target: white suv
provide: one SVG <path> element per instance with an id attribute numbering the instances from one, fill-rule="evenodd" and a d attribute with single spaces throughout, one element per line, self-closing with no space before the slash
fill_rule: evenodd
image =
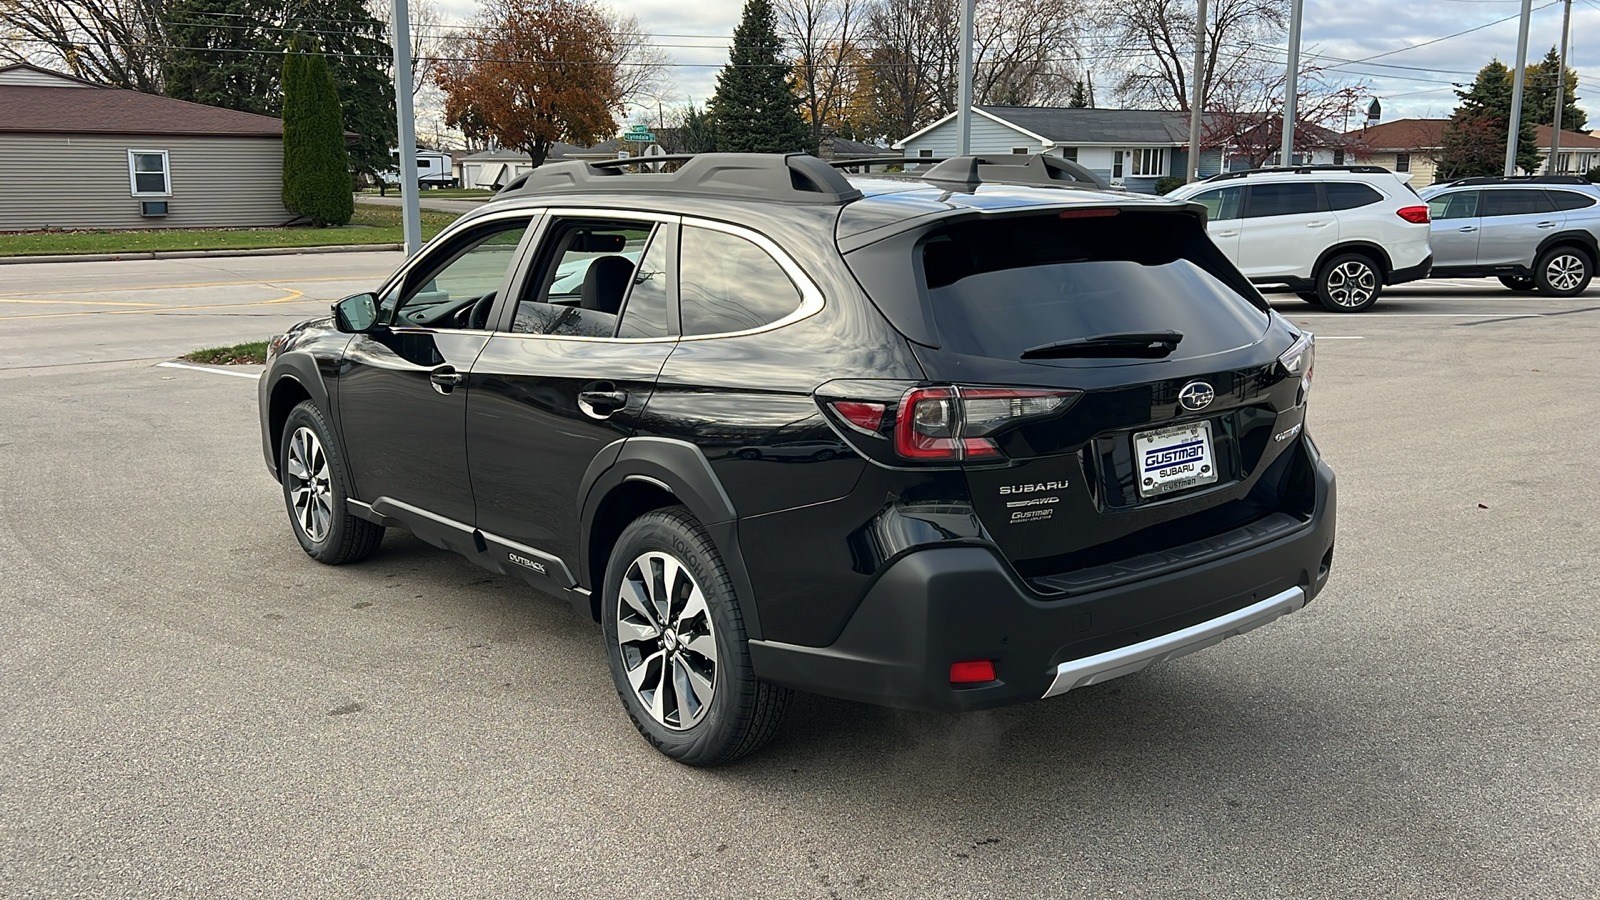
<path id="1" fill-rule="evenodd" d="M 1361 312 L 1375 304 L 1383 286 L 1428 277 L 1432 264 L 1428 207 L 1400 175 L 1375 166 L 1309 166 L 1229 172 L 1173 190 L 1167 197 L 1197 201 L 1208 207 L 1208 235 L 1254 284 L 1284 284 L 1306 300 L 1339 312 Z"/>

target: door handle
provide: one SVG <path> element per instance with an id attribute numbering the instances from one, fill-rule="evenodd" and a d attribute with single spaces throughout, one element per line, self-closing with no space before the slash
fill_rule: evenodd
<path id="1" fill-rule="evenodd" d="M 1555 227 L 1555 222 L 1545 221 L 1536 224 L 1536 228 L 1546 229 Z"/>
<path id="2" fill-rule="evenodd" d="M 1326 221 L 1316 221 L 1307 223 L 1306 227 L 1311 228 L 1316 228 L 1323 227 L 1329 223 Z"/>
<path id="3" fill-rule="evenodd" d="M 615 389 L 613 385 L 603 383 L 592 386 L 596 389 L 580 391 L 577 398 L 580 409 L 591 418 L 605 420 L 626 406 L 629 395 L 625 392 Z"/>
<path id="4" fill-rule="evenodd" d="M 465 383 L 466 375 L 459 373 L 452 366 L 446 365 L 432 370 L 428 376 L 434 390 L 438 393 L 444 395 L 450 394 L 454 388 Z"/>
<path id="5" fill-rule="evenodd" d="M 1458 229 L 1459 233 L 1470 233 L 1474 232 L 1478 230 L 1476 226 L 1465 226 Z"/>
<path id="6" fill-rule="evenodd" d="M 1219 237 L 1233 237 L 1238 235 L 1239 233 L 1236 229 L 1231 231 L 1226 231 L 1218 232 L 1217 235 Z"/>

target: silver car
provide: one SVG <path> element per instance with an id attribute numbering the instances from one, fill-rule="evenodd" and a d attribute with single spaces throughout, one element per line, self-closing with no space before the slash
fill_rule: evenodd
<path id="1" fill-rule="evenodd" d="M 1430 241 L 1434 258 L 1432 277 L 1496 277 L 1511 290 L 1566 296 L 1578 295 L 1588 286 L 1600 257 L 1600 187 L 1570 175 L 1512 178 L 1471 178 L 1423 189 L 1419 194 L 1429 203 L 1431 223 Z"/>

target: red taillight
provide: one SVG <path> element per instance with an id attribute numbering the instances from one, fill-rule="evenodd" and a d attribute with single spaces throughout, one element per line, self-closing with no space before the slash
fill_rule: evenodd
<path id="1" fill-rule="evenodd" d="M 850 424 L 866 432 L 875 434 L 879 431 L 886 408 L 886 404 L 860 401 L 837 401 L 832 403 L 833 408 Z"/>
<path id="2" fill-rule="evenodd" d="M 1405 207 L 1397 210 L 1397 215 L 1406 221 L 1417 224 L 1428 224 L 1430 221 L 1429 208 L 1425 205 Z"/>
<path id="3" fill-rule="evenodd" d="M 950 670 L 950 680 L 951 684 L 978 683 L 997 680 L 993 660 L 978 660 L 952 663 Z"/>
<path id="4" fill-rule="evenodd" d="M 992 437 L 1000 431 L 1027 419 L 1051 415 L 1063 409 L 1079 392 L 1005 388 L 933 387 L 912 389 L 905 394 L 898 407 L 894 430 L 894 444 L 897 455 L 910 460 L 925 461 L 997 458 L 1003 455 Z"/>

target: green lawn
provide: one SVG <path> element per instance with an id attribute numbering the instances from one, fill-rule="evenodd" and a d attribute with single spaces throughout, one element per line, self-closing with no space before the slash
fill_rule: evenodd
<path id="1" fill-rule="evenodd" d="M 0 256 L 71 254 L 95 254 L 212 249 L 279 248 L 402 243 L 401 209 L 357 203 L 350 227 L 320 229 L 308 227 L 200 230 L 103 230 L 28 232 L 0 235 Z M 458 214 L 423 210 L 421 215 L 424 241 L 458 218 Z"/>
<path id="2" fill-rule="evenodd" d="M 201 349 L 184 355 L 184 359 L 199 363 L 222 365 L 263 364 L 265 360 L 268 342 L 264 340 L 224 347 Z"/>

